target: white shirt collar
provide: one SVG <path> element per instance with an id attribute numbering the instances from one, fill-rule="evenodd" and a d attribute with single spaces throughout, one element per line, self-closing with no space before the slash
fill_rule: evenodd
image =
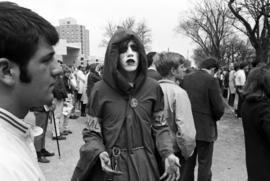
<path id="1" fill-rule="evenodd" d="M 148 70 L 153 70 L 157 71 L 155 67 L 154 66 L 150 66 L 149 68 L 148 66 Z"/>
<path id="2" fill-rule="evenodd" d="M 202 68 L 201 70 L 205 71 L 211 75 L 211 71 L 208 69 Z"/>
<path id="3" fill-rule="evenodd" d="M 167 79 L 162 79 L 157 82 L 162 83 L 167 83 L 176 84 L 174 81 Z"/>
<path id="4" fill-rule="evenodd" d="M 4 124 L 8 126 L 8 128 L 12 129 L 14 132 L 20 135 L 25 135 L 25 136 L 29 135 L 29 133 L 30 125 L 26 123 L 22 120 L 17 117 L 8 111 L 2 108 L 0 108 L 0 117 L 4 122 L 5 123 L 0 122 L 0 124 Z"/>

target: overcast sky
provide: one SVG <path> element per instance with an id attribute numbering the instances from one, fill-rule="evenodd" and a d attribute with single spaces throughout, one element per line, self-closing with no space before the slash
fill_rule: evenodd
<path id="1" fill-rule="evenodd" d="M 86 26 L 90 33 L 90 56 L 95 56 L 104 57 L 106 49 L 99 46 L 101 42 L 104 32 L 104 28 L 108 22 L 112 22 L 116 24 L 128 17 L 134 17 L 138 21 L 144 20 L 148 26 L 152 31 L 152 42 L 151 46 L 152 50 L 157 52 L 170 50 L 180 53 L 187 58 L 191 58 L 192 51 L 195 45 L 189 38 L 181 34 L 177 34 L 174 30 L 180 18 L 185 16 L 185 12 L 191 7 L 194 0 L 12 0 L 22 6 L 32 9 L 45 18 L 55 26 L 59 24 L 59 20 L 68 17 L 72 17 L 76 19 L 78 24 Z"/>

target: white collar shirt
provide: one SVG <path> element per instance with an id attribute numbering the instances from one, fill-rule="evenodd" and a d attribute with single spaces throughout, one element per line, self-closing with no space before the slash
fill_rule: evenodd
<path id="1" fill-rule="evenodd" d="M 244 70 L 240 69 L 236 72 L 235 77 L 235 85 L 238 86 L 244 86 L 246 81 L 246 76 Z"/>
<path id="2" fill-rule="evenodd" d="M 1 180 L 10 181 L 45 181 L 45 178 L 38 164 L 37 159 L 36 153 L 33 142 L 33 136 L 31 126 L 4 109 L 0 108 L 0 176 Z"/>

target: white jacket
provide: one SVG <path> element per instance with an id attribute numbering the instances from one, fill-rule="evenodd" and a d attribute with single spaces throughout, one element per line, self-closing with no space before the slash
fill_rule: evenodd
<path id="1" fill-rule="evenodd" d="M 174 146 L 174 150 L 176 153 L 180 149 L 183 156 L 187 158 L 191 156 L 196 146 L 196 132 L 191 108 L 191 104 L 188 96 L 185 90 L 183 89 L 174 82 L 166 79 L 163 79 L 159 81 L 161 87 L 164 94 L 164 116 L 170 128 L 171 134 L 173 140 Z"/>

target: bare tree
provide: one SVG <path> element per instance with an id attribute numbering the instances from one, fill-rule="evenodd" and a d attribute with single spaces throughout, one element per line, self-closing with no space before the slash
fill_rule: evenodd
<path id="1" fill-rule="evenodd" d="M 144 45 L 146 50 L 149 50 L 150 48 L 149 44 L 152 42 L 151 33 L 151 29 L 147 27 L 145 22 L 143 21 L 142 21 L 138 23 L 136 28 L 135 31 L 141 40 Z"/>
<path id="2" fill-rule="evenodd" d="M 105 28 L 104 37 L 102 41 L 101 42 L 100 46 L 105 47 L 107 46 L 109 41 L 114 33 L 117 29 L 119 27 L 130 30 L 134 31 L 138 36 L 141 40 L 146 50 L 150 50 L 150 45 L 152 41 L 151 33 L 151 29 L 148 27 L 144 21 L 139 21 L 137 24 L 136 21 L 133 17 L 129 17 L 127 18 L 119 24 L 112 24 L 114 23 L 109 22 Z"/>
<path id="3" fill-rule="evenodd" d="M 135 26 L 135 19 L 133 17 L 129 17 L 127 18 L 121 23 L 121 27 L 123 27 L 125 29 L 133 30 Z"/>
<path id="4" fill-rule="evenodd" d="M 199 46 L 195 49 L 194 50 L 192 58 L 194 59 L 195 66 L 196 65 L 198 68 L 200 65 L 201 61 L 207 57 L 209 55 L 206 55 L 204 50 Z"/>
<path id="5" fill-rule="evenodd" d="M 256 52 L 256 56 L 255 63 L 261 62 L 265 62 L 269 61 L 268 56 L 270 36 L 270 27 L 269 23 L 270 13 L 270 4 L 269 0 L 229 0 L 228 6 L 234 16 L 239 20 L 239 24 L 235 26 L 242 32 L 247 35 L 250 41 Z"/>
<path id="6" fill-rule="evenodd" d="M 105 32 L 103 34 L 104 37 L 101 42 L 100 46 L 105 47 L 107 46 L 110 39 L 113 35 L 116 30 L 117 30 L 117 26 L 115 25 L 111 22 L 109 22 L 105 28 Z"/>
<path id="7" fill-rule="evenodd" d="M 183 33 L 189 37 L 200 47 L 196 53 L 202 53 L 206 56 L 212 56 L 216 57 L 220 62 L 224 61 L 224 56 L 225 52 L 224 51 L 223 44 L 225 43 L 225 39 L 232 34 L 232 27 L 233 19 L 227 18 L 230 11 L 225 3 L 221 0 L 216 0 L 210 1 L 206 0 L 202 0 L 202 1 L 195 5 L 195 7 L 190 10 L 190 15 L 184 20 L 179 22 L 179 25 L 177 26 L 177 30 L 179 33 Z"/>
<path id="8" fill-rule="evenodd" d="M 245 41 L 241 39 L 237 36 L 234 36 L 227 40 L 227 42 L 225 47 L 225 61 L 228 65 L 229 63 L 242 62 L 247 61 L 254 51 L 254 50 L 250 44 L 250 41 L 248 40 Z"/>

